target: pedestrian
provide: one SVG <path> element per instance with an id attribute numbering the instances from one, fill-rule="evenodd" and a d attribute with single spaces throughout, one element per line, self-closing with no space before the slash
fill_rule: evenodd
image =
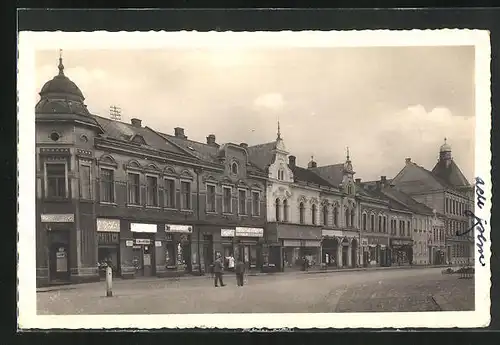
<path id="1" fill-rule="evenodd" d="M 215 287 L 218 287 L 218 284 L 219 282 L 221 286 L 225 286 L 225 285 L 222 278 L 223 264 L 222 260 L 221 255 L 218 255 L 214 263 L 214 281 Z"/>
<path id="2" fill-rule="evenodd" d="M 239 286 L 243 286 L 244 284 L 244 279 L 245 265 L 241 259 L 238 259 L 236 265 L 235 270 L 236 274 L 237 284 Z"/>
<path id="3" fill-rule="evenodd" d="M 228 262 L 228 270 L 230 271 L 234 271 L 235 267 L 235 259 L 233 255 L 231 255 L 227 258 Z"/>

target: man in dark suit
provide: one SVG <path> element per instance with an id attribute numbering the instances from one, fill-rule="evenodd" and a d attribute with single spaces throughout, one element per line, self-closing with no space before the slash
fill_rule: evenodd
<path id="1" fill-rule="evenodd" d="M 243 286 L 244 284 L 244 279 L 245 265 L 241 259 L 238 259 L 235 269 L 236 274 L 237 284 L 239 286 Z"/>
<path id="2" fill-rule="evenodd" d="M 221 286 L 225 286 L 225 284 L 223 282 L 222 276 L 223 266 L 222 259 L 220 255 L 218 255 L 214 263 L 214 279 L 215 287 L 218 287 L 218 283 L 219 281 Z"/>

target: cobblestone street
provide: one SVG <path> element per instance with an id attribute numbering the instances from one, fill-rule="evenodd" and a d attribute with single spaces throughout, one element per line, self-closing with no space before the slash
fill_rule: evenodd
<path id="1" fill-rule="evenodd" d="M 237 287 L 234 275 L 226 274 L 224 280 L 226 286 L 215 288 L 210 277 L 185 279 L 127 280 L 114 282 L 113 297 L 105 297 L 105 282 L 69 286 L 37 293 L 37 308 L 39 314 L 153 314 L 186 313 L 298 313 L 392 311 L 408 312 L 414 311 L 463 310 L 474 310 L 474 280 L 459 279 L 457 275 L 442 275 L 440 268 L 426 268 L 424 269 L 407 269 L 354 272 L 336 272 L 321 274 L 290 274 L 259 276 L 247 276 L 247 284 L 243 287 Z"/>

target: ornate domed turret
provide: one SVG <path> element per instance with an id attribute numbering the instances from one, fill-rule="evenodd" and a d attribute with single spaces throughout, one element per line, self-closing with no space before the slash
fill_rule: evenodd
<path id="1" fill-rule="evenodd" d="M 62 60 L 62 56 L 59 57 L 59 73 L 51 80 L 45 83 L 39 94 L 41 98 L 36 107 L 36 114 L 67 114 L 90 115 L 84 103 L 85 99 L 81 91 L 76 84 L 67 77 L 64 73 L 64 66 Z"/>
<path id="2" fill-rule="evenodd" d="M 445 144 L 441 145 L 440 150 L 441 153 L 446 152 L 451 152 L 451 147 L 448 143 L 447 145 L 447 138 L 444 138 L 444 143 Z"/>
<path id="3" fill-rule="evenodd" d="M 452 152 L 451 147 L 448 143 L 447 145 L 447 140 L 446 137 L 444 140 L 444 144 L 440 146 L 439 161 L 444 162 L 446 166 L 450 166 L 449 165 L 452 159 Z"/>

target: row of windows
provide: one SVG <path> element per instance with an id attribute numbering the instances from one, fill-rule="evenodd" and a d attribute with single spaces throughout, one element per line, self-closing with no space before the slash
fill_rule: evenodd
<path id="1" fill-rule="evenodd" d="M 363 213 L 362 218 L 362 229 L 365 231 L 377 232 L 384 233 L 388 233 L 387 222 L 387 216 L 378 215 L 378 226 L 376 226 L 375 215 L 371 213 L 368 225 L 368 215 L 365 213 Z M 393 236 L 398 234 L 398 223 L 399 225 L 399 236 L 411 236 L 411 232 L 410 221 L 399 220 L 399 224 L 396 219 L 390 219 L 390 232 Z"/>
<path id="2" fill-rule="evenodd" d="M 467 230 L 467 222 L 462 221 L 450 220 L 448 222 L 447 232 L 448 236 L 457 236 L 458 231 L 459 235 L 464 234 Z M 468 235 L 470 235 L 474 232 L 469 232 Z"/>
<path id="3" fill-rule="evenodd" d="M 453 244 L 451 251 L 452 257 L 470 257 L 471 255 L 470 246 L 467 244 L 457 243 L 459 244 Z"/>
<path id="4" fill-rule="evenodd" d="M 288 202 L 289 201 L 285 200 L 281 203 L 280 199 L 276 199 L 275 203 L 276 221 L 279 222 L 281 221 L 288 222 Z M 345 213 L 345 222 L 346 226 L 353 226 L 354 222 L 354 210 L 347 209 Z M 329 217 L 329 213 L 328 206 L 323 206 L 322 213 L 322 224 L 326 226 L 330 225 Z M 299 205 L 299 220 L 300 224 L 305 224 L 305 206 L 302 201 Z M 318 225 L 317 216 L 317 207 L 314 203 L 311 207 L 311 224 Z M 333 212 L 333 226 L 338 227 L 339 212 L 337 207 L 334 207 Z M 283 217 L 280 216 L 283 214 Z"/>
<path id="5" fill-rule="evenodd" d="M 146 196 L 145 205 L 152 207 L 160 207 L 159 197 L 163 193 L 163 208 L 176 208 L 176 201 L 175 178 L 163 178 L 163 186 L 159 186 L 158 177 L 146 175 Z M 46 164 L 46 196 L 54 198 L 68 198 L 68 190 L 66 164 L 61 163 Z M 99 181 L 100 193 L 100 201 L 106 203 L 115 203 L 115 181 L 113 169 L 101 168 Z M 141 194 L 140 173 L 127 172 L 127 205 L 141 205 Z M 91 167 L 87 165 L 80 165 L 80 198 L 89 200 L 93 199 L 92 190 Z M 191 181 L 180 181 L 180 209 L 185 210 L 192 210 L 191 189 Z M 206 212 L 216 212 L 216 185 L 207 184 L 206 207 Z M 223 213 L 233 213 L 232 206 L 232 187 L 223 185 L 223 202 L 222 209 Z M 247 215 L 247 189 L 238 189 L 238 214 Z M 252 202 L 251 213 L 256 216 L 260 216 L 260 191 L 251 191 Z"/>
<path id="6" fill-rule="evenodd" d="M 466 203 L 461 201 L 454 200 L 449 198 L 445 198 L 445 212 L 448 214 L 459 215 L 463 216 L 466 209 L 467 211 L 468 207 Z"/>

